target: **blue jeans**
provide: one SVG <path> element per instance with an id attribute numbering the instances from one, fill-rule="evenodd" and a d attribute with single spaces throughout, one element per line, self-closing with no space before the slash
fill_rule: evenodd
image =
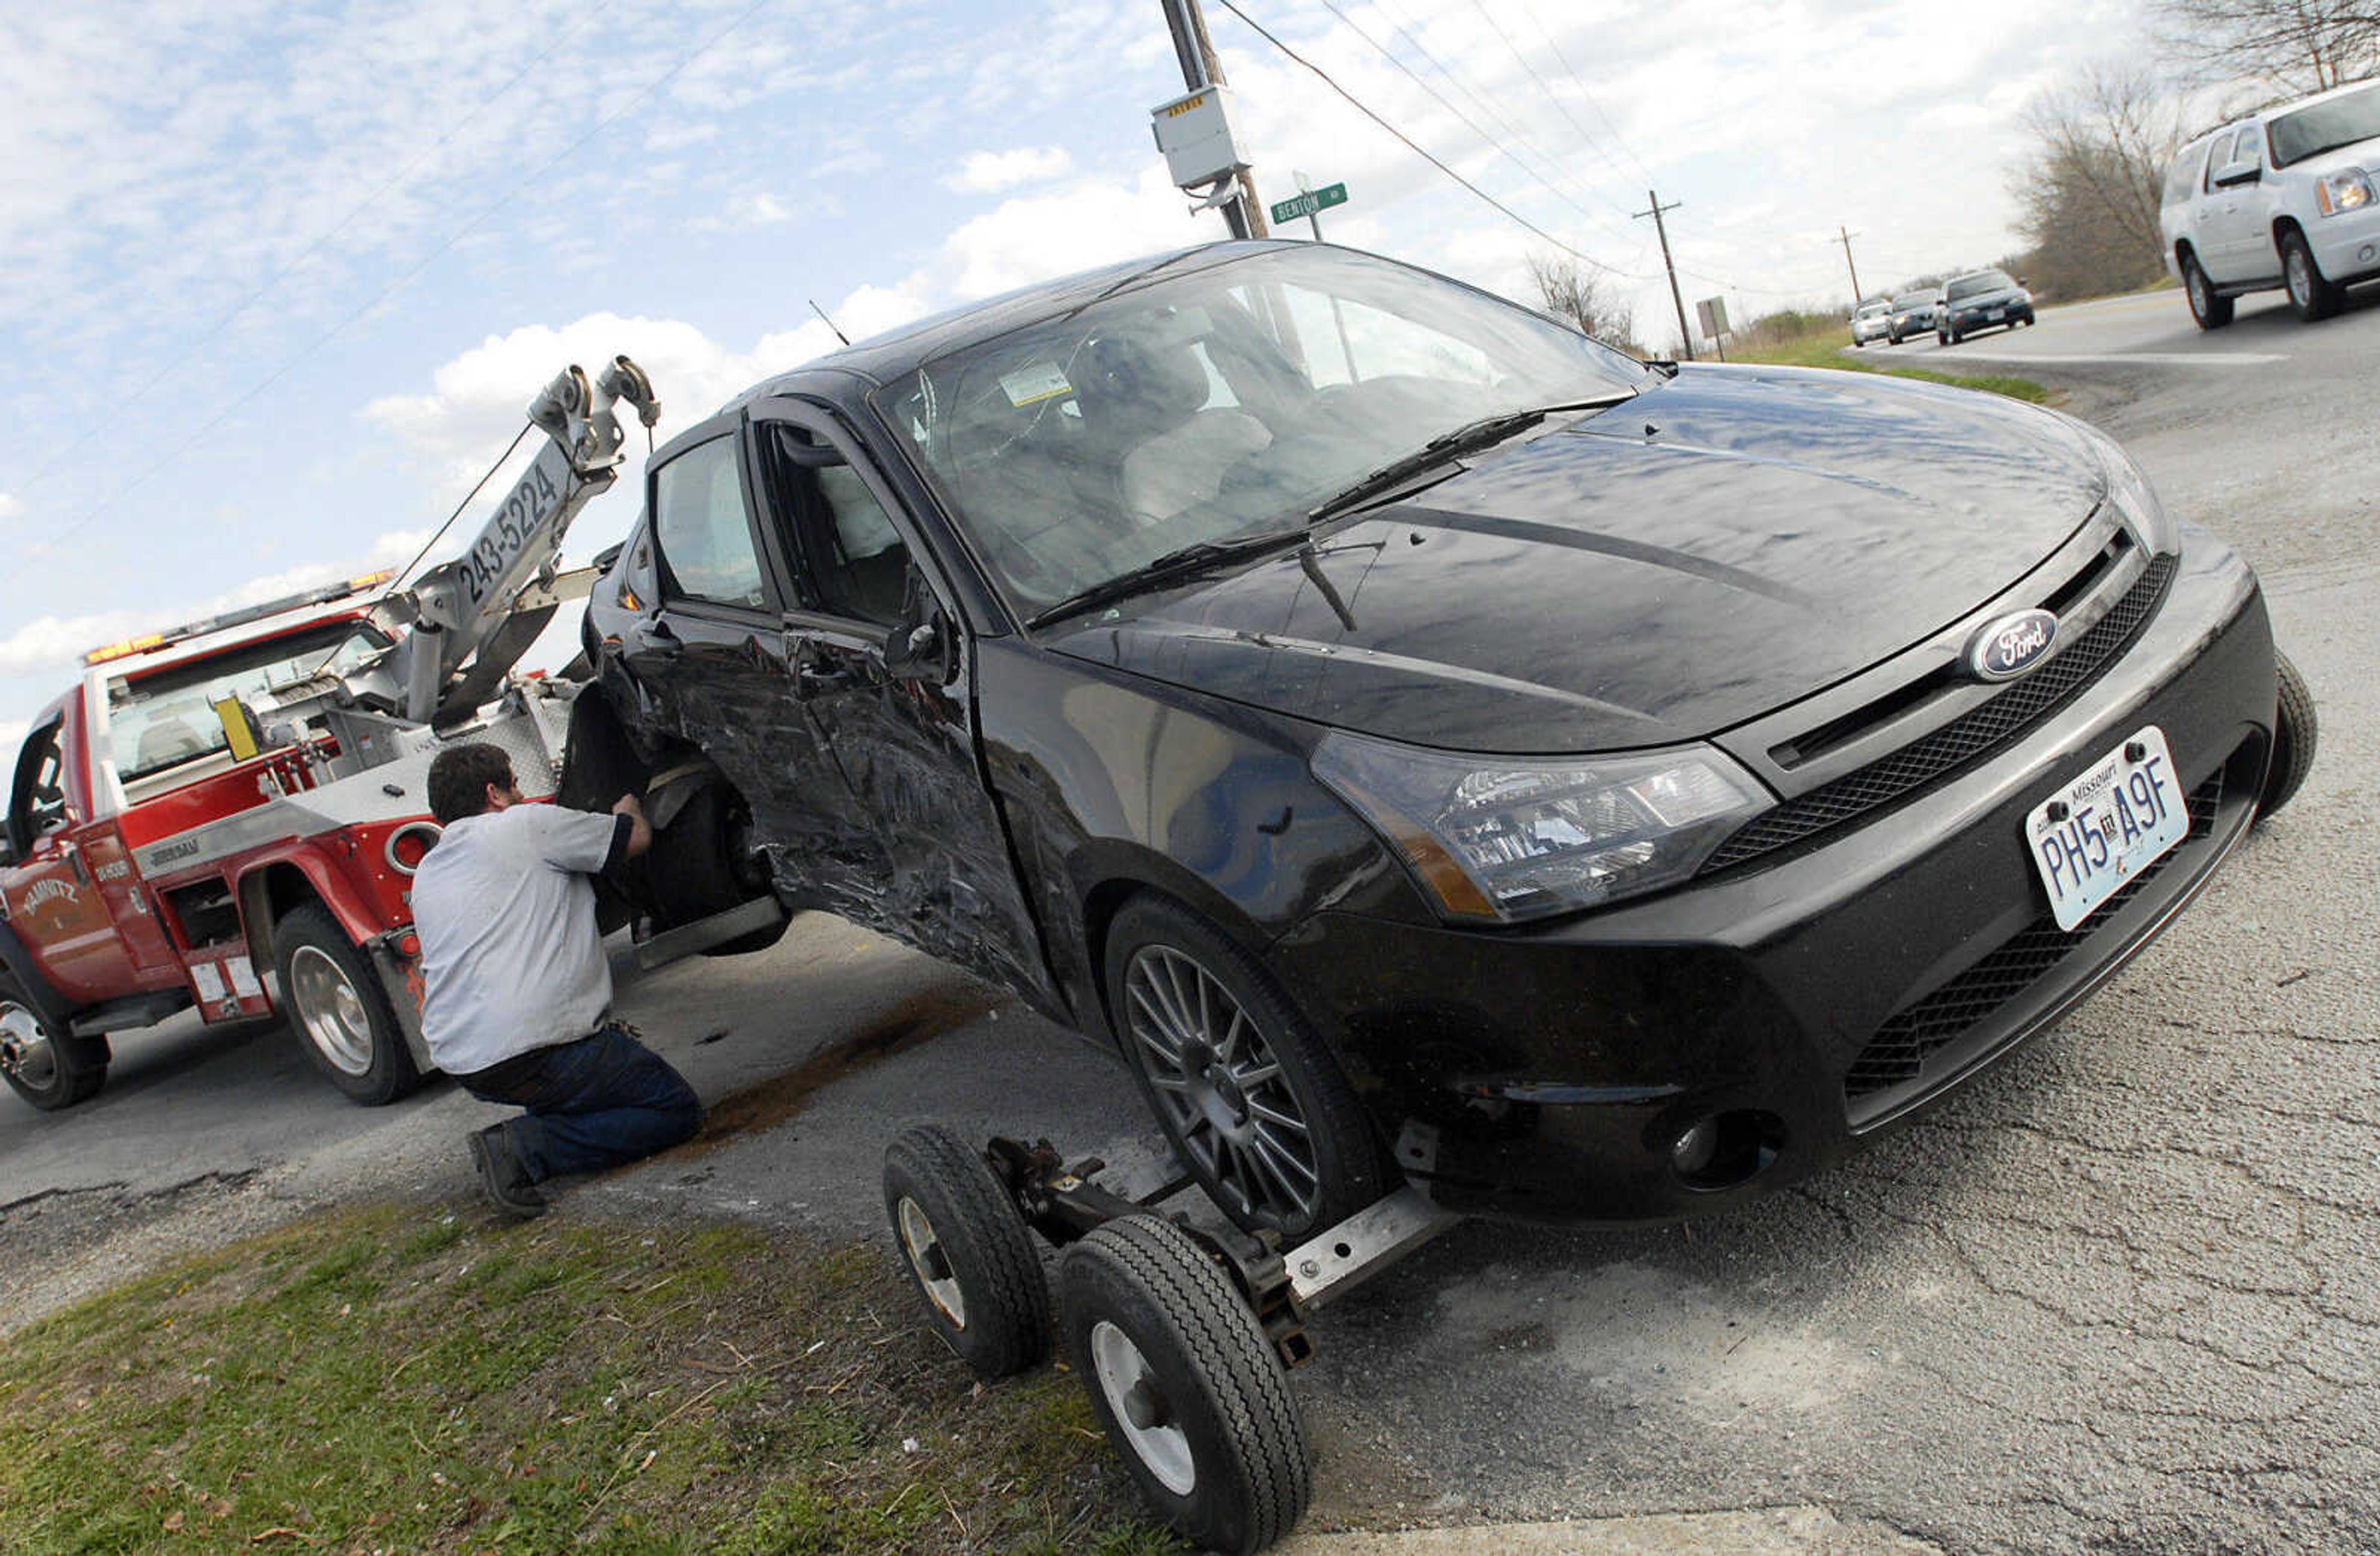
<path id="1" fill-rule="evenodd" d="M 488 1069 L 455 1077 L 468 1091 L 487 1101 L 521 1105 L 528 1112 L 503 1125 L 509 1142 L 532 1181 L 597 1170 L 640 1159 L 691 1138 L 700 1124 L 704 1110 L 691 1088 L 671 1065 L 616 1026 L 608 1026 L 585 1038 L 517 1055 Z"/>

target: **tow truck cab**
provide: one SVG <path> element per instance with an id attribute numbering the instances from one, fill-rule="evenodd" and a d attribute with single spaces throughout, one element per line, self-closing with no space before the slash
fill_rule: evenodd
<path id="1" fill-rule="evenodd" d="M 151 1024 L 194 1005 L 209 1024 L 278 1015 L 262 973 L 308 985 L 290 1015 L 316 1067 L 349 1096 L 370 1104 L 405 1094 L 429 1066 L 419 1035 L 418 946 L 410 932 L 409 874 L 436 836 L 416 763 L 358 771 L 322 711 L 338 705 L 342 678 L 391 644 L 367 594 L 383 574 L 91 651 L 80 684 L 36 718 L 13 766 L 0 888 L 0 1073 L 36 1107 L 59 1108 L 96 1092 L 109 1060 L 106 1033 Z M 370 797 L 315 805 L 334 785 Z M 259 727 L 259 707 L 272 709 L 272 730 Z"/>

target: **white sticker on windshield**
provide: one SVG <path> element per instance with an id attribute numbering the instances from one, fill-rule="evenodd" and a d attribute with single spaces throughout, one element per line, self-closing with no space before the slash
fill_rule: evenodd
<path id="1" fill-rule="evenodd" d="M 1072 387 L 1058 364 L 1045 360 L 1003 375 L 999 381 L 1014 407 L 1022 407 L 1072 393 Z"/>

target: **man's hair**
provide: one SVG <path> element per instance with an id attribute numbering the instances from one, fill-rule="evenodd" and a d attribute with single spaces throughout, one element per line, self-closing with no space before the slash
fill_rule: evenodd
<path id="1" fill-rule="evenodd" d="M 487 810 L 487 786 L 509 787 L 514 779 L 508 756 L 501 748 L 481 741 L 453 746 L 443 750 L 433 759 L 427 780 L 431 812 L 442 826 Z"/>

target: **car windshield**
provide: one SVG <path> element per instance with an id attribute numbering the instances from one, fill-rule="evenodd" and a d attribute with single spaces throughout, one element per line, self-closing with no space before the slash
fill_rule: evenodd
<path id="1" fill-rule="evenodd" d="M 2268 127 L 2268 144 L 2273 164 L 2277 168 L 2365 140 L 2380 138 L 2380 86 L 2374 86 L 2273 118 Z"/>
<path id="2" fill-rule="evenodd" d="M 1996 271 L 1956 278 L 1949 284 L 1946 296 L 1949 299 L 1955 300 L 1996 291 L 2014 288 L 2014 283 L 2003 274 Z"/>
<path id="3" fill-rule="evenodd" d="M 1930 294 L 1924 292 L 1914 292 L 1896 298 L 1890 306 L 1893 310 L 1904 311 L 1913 308 L 1926 305 L 1930 300 Z"/>
<path id="4" fill-rule="evenodd" d="M 1442 435 L 1510 413 L 1625 395 L 1652 379 L 1645 365 L 1546 318 L 1457 284 L 1386 261 L 1318 245 L 1262 251 L 1128 286 L 1069 312 L 952 352 L 876 392 L 876 408 L 906 439 L 980 557 L 1026 617 L 1195 546 L 1301 529 L 1314 507 Z"/>
<path id="5" fill-rule="evenodd" d="M 388 638 L 368 623 L 339 621 L 132 677 L 109 682 L 108 731 L 119 778 L 130 782 L 227 748 L 225 727 L 214 705 L 230 697 L 253 705 L 272 690 L 324 672 L 343 673 L 388 645 Z"/>
<path id="6" fill-rule="evenodd" d="M 1890 311 L 1891 304 L 1884 302 L 1872 302 L 1861 306 L 1856 316 L 1863 318 L 1870 318 L 1879 316 Z"/>

